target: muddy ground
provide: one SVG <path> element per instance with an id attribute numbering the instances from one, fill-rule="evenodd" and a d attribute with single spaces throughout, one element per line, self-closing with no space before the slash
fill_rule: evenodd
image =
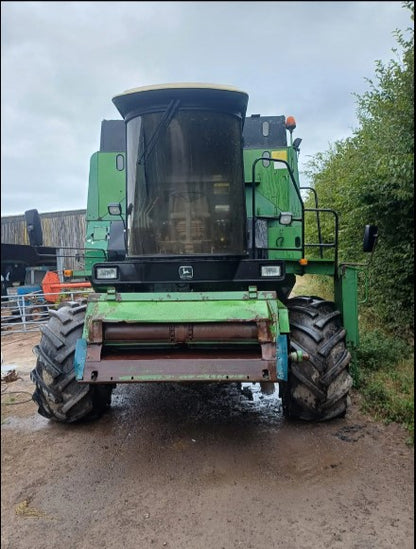
<path id="1" fill-rule="evenodd" d="M 31 349 L 40 336 L 33 334 L 29 337 L 4 336 L 2 345 L 3 369 L 13 367 L 20 379 L 2 383 L 2 410 L 1 535 L 2 549 L 55 548 L 86 549 L 145 549 L 150 548 L 195 549 L 275 548 L 294 549 L 341 548 L 368 549 L 413 548 L 414 450 L 406 445 L 407 434 L 398 426 L 378 423 L 358 412 L 358 395 L 352 394 L 352 407 L 345 418 L 322 424 L 306 424 L 282 419 L 279 398 L 262 396 L 255 386 L 241 391 L 235 386 L 195 388 L 175 385 L 120 385 L 115 389 L 112 409 L 96 422 L 76 425 L 61 425 L 42 418 L 30 398 L 33 388 L 28 375 L 35 362 Z"/>

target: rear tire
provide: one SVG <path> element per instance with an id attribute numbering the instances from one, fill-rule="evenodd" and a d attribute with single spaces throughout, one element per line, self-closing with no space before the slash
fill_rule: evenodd
<path id="1" fill-rule="evenodd" d="M 34 351 L 37 356 L 37 363 L 30 376 L 36 387 L 32 398 L 38 405 L 38 413 L 45 417 L 59 422 L 70 423 L 84 419 L 95 419 L 100 416 L 111 403 L 111 395 L 114 385 L 92 385 L 78 383 L 75 378 L 74 359 L 76 341 L 82 336 L 86 307 L 86 303 L 74 302 L 67 302 L 57 310 L 50 310 L 51 317 L 46 325 L 41 326 L 42 336 L 39 345 L 34 347 Z"/>
<path id="2" fill-rule="evenodd" d="M 323 421 L 345 416 L 349 402 L 348 394 L 352 384 L 352 379 L 348 370 L 351 359 L 351 355 L 346 348 L 345 337 L 346 332 L 342 325 L 340 312 L 336 310 L 335 304 L 317 297 L 295 297 L 287 301 L 290 323 L 290 351 L 302 351 L 310 356 L 309 360 L 298 363 L 293 362 L 289 365 L 288 382 L 280 383 L 283 412 L 286 417 L 299 419 L 307 421 Z"/>

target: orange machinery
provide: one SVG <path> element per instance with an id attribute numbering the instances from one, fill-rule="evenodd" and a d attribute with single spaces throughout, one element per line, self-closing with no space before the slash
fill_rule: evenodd
<path id="1" fill-rule="evenodd" d="M 62 292 L 78 289 L 84 289 L 91 288 L 91 283 L 87 281 L 81 282 L 61 282 L 58 275 L 56 271 L 48 271 L 45 275 L 42 281 L 42 289 L 44 294 L 45 300 L 52 303 L 56 303 L 59 299 Z"/>

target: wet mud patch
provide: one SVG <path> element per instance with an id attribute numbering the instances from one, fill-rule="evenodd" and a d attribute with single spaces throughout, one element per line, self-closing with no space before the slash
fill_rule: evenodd
<path id="1" fill-rule="evenodd" d="M 373 421 L 360 412 L 355 393 L 351 395 L 352 405 L 345 418 L 314 424 L 283 419 L 279 394 L 263 395 L 258 385 L 220 385 L 129 384 L 117 386 L 110 409 L 97 421 L 66 425 L 47 420 L 38 415 L 35 402 L 7 406 L 6 423 L 2 427 L 2 549 L 22 549 L 42 545 L 43 549 L 55 549 L 62 546 L 78 549 L 129 549 L 161 547 L 187 549 L 225 549 L 269 547 L 302 548 L 413 549 L 414 453 L 405 443 L 407 436 L 397 425 L 386 426 Z M 22 378 L 10 384 L 14 390 L 33 391 L 29 373 L 33 360 L 31 341 L 26 348 L 7 346 L 7 363 L 20 365 L 16 371 Z"/>
<path id="2" fill-rule="evenodd" d="M 366 424 L 354 424 L 352 425 L 347 425 L 342 427 L 333 435 L 341 440 L 347 442 L 357 442 L 359 439 L 364 437 L 366 433 Z"/>
<path id="3" fill-rule="evenodd" d="M 197 383 L 181 384 L 150 384 L 118 386 L 113 393 L 112 404 L 113 413 L 127 416 L 133 413 L 139 415 L 142 419 L 158 417 L 162 421 L 184 425 L 201 424 L 221 425 L 242 423 L 246 426 L 251 423 L 278 427 L 283 419 L 281 401 L 278 395 L 278 386 L 273 394 L 269 395 L 262 394 L 259 384 L 201 384 Z"/>

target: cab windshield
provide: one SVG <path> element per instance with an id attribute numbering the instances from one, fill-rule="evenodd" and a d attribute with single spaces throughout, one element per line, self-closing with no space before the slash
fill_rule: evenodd
<path id="1" fill-rule="evenodd" d="M 167 117 L 166 112 L 145 114 L 132 119 L 127 123 L 128 163 L 127 171 L 128 183 L 127 188 L 129 255 L 226 254 L 241 255 L 245 253 L 245 208 L 242 160 L 241 119 L 230 114 L 210 111 L 192 110 L 175 110 Z"/>

